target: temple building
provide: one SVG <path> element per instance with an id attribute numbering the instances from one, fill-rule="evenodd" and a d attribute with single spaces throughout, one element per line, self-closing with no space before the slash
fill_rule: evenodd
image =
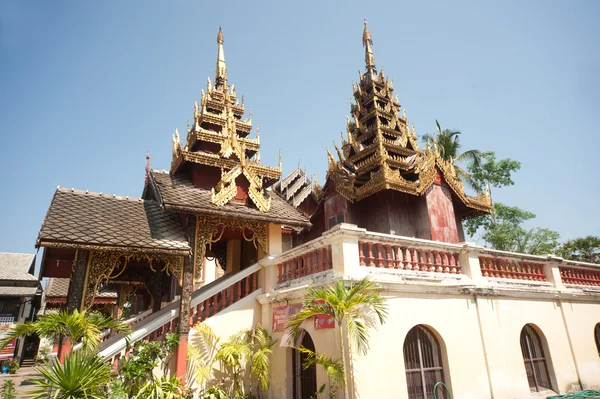
<path id="1" fill-rule="evenodd" d="M 41 290 L 39 282 L 35 275 L 35 254 L 5 253 L 0 253 L 0 337 L 16 322 L 31 321 L 39 308 L 41 300 Z M 36 337 L 30 336 L 13 340 L 4 348 L 0 352 L 0 360 L 15 359 L 23 366 L 33 362 L 39 341 Z"/>
<path id="2" fill-rule="evenodd" d="M 435 385 L 439 387 L 437 398 L 448 397 L 437 383 L 443 383 L 454 398 L 535 398 L 587 388 L 600 388 L 600 265 L 564 260 L 553 255 L 537 256 L 493 250 L 466 242 L 462 227 L 463 219 L 492 212 L 489 193 L 468 196 L 451 160 L 445 160 L 431 143 L 420 149 L 414 125 L 410 125 L 390 80 L 375 66 L 372 37 L 365 23 L 362 39 L 366 67 L 353 87 L 354 100 L 340 145 L 334 144 L 335 156 L 327 149 L 328 169 L 323 187 L 299 167 L 283 178 L 281 155 L 277 167 L 260 164 L 260 133 L 253 127 L 252 115 L 227 75 L 223 32 L 219 28 L 215 77 L 207 80 L 182 143 L 178 130 L 172 134 L 172 160 L 168 171 L 151 168 L 149 155 L 141 199 L 58 187 L 36 241 L 43 250 L 41 276 L 51 278 L 47 306 L 51 304 L 50 288 L 60 281 L 62 296 L 51 303 L 70 309 L 100 308 L 104 292 L 111 292 L 112 315 L 123 316 L 125 304 L 135 303 L 135 313 L 127 315 L 134 331 L 130 336 L 107 336 L 98 353 L 116 367 L 134 341 L 160 339 L 168 332 L 180 331 L 181 339 L 171 371 L 200 392 L 205 386 L 190 378 L 196 366 L 187 356 L 188 346 L 201 347 L 194 325 L 205 321 L 222 339 L 260 323 L 279 343 L 272 348 L 270 384 L 264 398 L 309 399 L 325 383 L 325 396 L 333 392 L 327 376 L 321 368 L 303 367 L 299 344 L 337 359 L 342 358 L 341 343 L 348 349 L 348 341 L 333 320 L 322 316 L 304 322 L 299 342 L 292 343 L 286 338 L 285 321 L 301 308 L 306 288 L 341 281 L 349 285 L 369 275 L 380 288 L 390 312 L 386 323 L 370 331 L 370 351 L 366 354 L 347 350 L 348 398 L 432 398 Z M 74 343 L 57 342 L 60 359 Z"/>

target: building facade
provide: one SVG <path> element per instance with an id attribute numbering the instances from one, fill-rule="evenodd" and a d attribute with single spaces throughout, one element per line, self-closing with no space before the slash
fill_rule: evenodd
<path id="1" fill-rule="evenodd" d="M 323 188 L 299 168 L 281 180 L 281 162 L 273 168 L 260 163 L 260 136 L 253 130 L 252 117 L 227 77 L 223 33 L 219 29 L 215 78 L 207 81 L 182 144 L 178 131 L 174 132 L 170 171 L 151 170 L 149 156 L 142 198 L 136 199 L 58 188 L 37 240 L 44 249 L 42 276 L 70 279 L 65 306 L 71 309 L 90 309 L 101 287 L 118 285 L 116 305 L 118 313 L 127 294 L 136 287 L 148 291 L 147 310 L 132 321 L 134 331 L 130 337 L 112 336 L 101 345 L 100 354 L 115 365 L 128 354 L 127 342 L 162 338 L 167 331 L 179 331 L 182 335 L 173 372 L 185 379 L 194 366 L 187 358 L 187 346 L 200 345 L 193 324 L 206 322 L 223 338 L 260 323 L 281 343 L 273 348 L 269 398 L 310 398 L 327 379 L 321 369 L 302 369 L 302 355 L 293 347 L 301 344 L 340 359 L 340 327 L 323 316 L 304 323 L 302 340 L 289 346 L 284 322 L 299 309 L 307 287 L 343 280 L 347 285 L 368 275 L 379 285 L 389 307 L 389 320 L 371 333 L 370 350 L 366 355 L 348 351 L 349 398 L 432 398 L 435 383 L 444 383 L 454 398 L 523 398 L 600 386 L 600 270 L 598 265 L 491 250 L 465 242 L 462 220 L 492 211 L 489 194 L 467 195 L 451 159 L 444 159 L 433 142 L 419 149 L 415 127 L 410 125 L 388 78 L 375 67 L 371 34 L 364 24 L 365 71 L 353 86 L 354 100 L 341 145 L 335 147 L 337 158 L 327 150 L 328 170 Z"/>

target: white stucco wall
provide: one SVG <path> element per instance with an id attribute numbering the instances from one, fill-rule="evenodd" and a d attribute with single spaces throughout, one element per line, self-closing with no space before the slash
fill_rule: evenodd
<path id="1" fill-rule="evenodd" d="M 403 352 L 404 339 L 411 328 L 423 324 L 437 336 L 442 348 L 445 377 L 454 398 L 475 399 L 518 399 L 536 397 L 529 389 L 520 343 L 520 332 L 526 324 L 532 324 L 543 338 L 551 382 L 555 392 L 565 394 L 578 387 L 579 378 L 558 300 L 491 296 L 453 295 L 429 292 L 411 293 L 385 291 L 390 313 L 386 324 L 370 332 L 370 352 L 365 356 L 353 354 L 353 372 L 350 378 L 354 380 L 355 398 L 407 398 L 407 388 Z M 585 388 L 594 388 L 600 385 L 600 362 L 594 340 L 594 325 L 600 321 L 600 303 L 562 302 L 582 383 Z M 272 382 L 270 398 L 291 398 L 291 349 L 276 346 L 272 359 Z M 303 325 L 315 343 L 315 350 L 339 358 L 339 340 L 337 330 L 314 330 L 310 321 Z M 263 304 L 263 325 L 269 326 L 273 304 Z M 326 382 L 326 375 L 318 369 L 317 387 Z M 273 333 L 276 338 L 281 338 L 282 333 Z"/>

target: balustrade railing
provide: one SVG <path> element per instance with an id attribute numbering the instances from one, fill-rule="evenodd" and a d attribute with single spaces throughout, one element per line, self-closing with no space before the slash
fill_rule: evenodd
<path id="1" fill-rule="evenodd" d="M 277 280 L 278 284 L 324 271 L 332 268 L 331 246 L 326 246 L 320 248 L 308 251 L 278 264 L 278 276 Z"/>
<path id="2" fill-rule="evenodd" d="M 461 269 L 458 251 L 435 249 L 421 248 L 414 246 L 392 244 L 367 241 L 359 241 L 358 246 L 360 266 L 394 269 L 457 274 L 461 273 Z"/>
<path id="3" fill-rule="evenodd" d="M 544 271 L 544 263 L 538 263 L 522 260 L 508 259 L 504 258 L 479 256 L 479 260 L 482 276 L 489 277 L 524 280 L 537 281 L 547 281 L 547 277 Z"/>
<path id="4" fill-rule="evenodd" d="M 207 319 L 253 293 L 259 289 L 258 274 L 261 268 L 259 263 L 237 273 L 225 276 L 206 285 L 195 291 L 192 296 L 189 321 L 190 325 Z M 153 341 L 161 339 L 167 332 L 176 332 L 179 316 L 180 300 L 173 302 L 159 311 L 153 313 L 132 326 L 133 332 L 127 336 L 120 334 L 111 337 L 102 343 L 99 349 L 99 356 L 103 357 L 116 367 L 121 357 L 128 357 L 131 346 L 137 341 Z"/>
<path id="5" fill-rule="evenodd" d="M 591 286 L 600 286 L 600 270 L 595 270 L 561 266 L 559 268 L 562 281 L 566 284 L 584 285 Z"/>

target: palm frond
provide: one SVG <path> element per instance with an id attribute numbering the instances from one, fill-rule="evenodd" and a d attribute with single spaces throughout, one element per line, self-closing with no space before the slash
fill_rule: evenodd
<path id="1" fill-rule="evenodd" d="M 12 341 L 17 338 L 31 335 L 37 333 L 35 326 L 30 323 L 23 323 L 19 322 L 14 325 L 7 331 L 5 332 L 3 337 L 0 341 L 0 349 L 4 348 Z"/>

